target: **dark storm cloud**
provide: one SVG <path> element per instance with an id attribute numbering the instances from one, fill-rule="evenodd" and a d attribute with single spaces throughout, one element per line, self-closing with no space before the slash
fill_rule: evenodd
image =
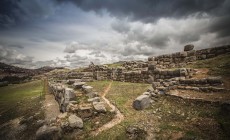
<path id="1" fill-rule="evenodd" d="M 230 23 L 230 15 L 227 16 L 219 17 L 215 19 L 213 19 L 213 21 L 211 25 L 210 26 L 210 32 L 217 32 L 219 36 L 219 37 L 223 37 L 230 36 L 230 25 L 229 27 Z"/>
<path id="2" fill-rule="evenodd" d="M 100 14 L 104 9 L 108 12 L 113 16 L 120 18 L 127 18 L 131 20 L 137 21 L 148 22 L 155 22 L 161 18 L 174 18 L 178 19 L 185 18 L 193 14 L 197 14 L 197 18 L 203 18 L 202 14 L 207 14 L 211 16 L 216 19 L 210 28 L 210 32 L 216 32 L 222 37 L 229 36 L 230 32 L 229 26 L 230 20 L 230 1 L 228 0 L 169 0 L 102 0 L 98 1 L 94 0 L 68 0 L 74 2 L 77 6 L 86 11 L 94 11 Z M 125 26 L 119 26 L 119 24 L 112 25 L 114 29 L 120 32 L 124 32 L 130 29 Z M 153 44 L 159 45 L 163 45 L 167 42 L 163 41 L 153 42 Z M 191 36 L 187 38 L 194 40 L 200 38 L 196 36 Z M 63 0 L 58 0 L 61 1 Z"/>
<path id="3" fill-rule="evenodd" d="M 55 11 L 56 7 L 56 1 L 50 0 L 42 0 L 44 1 L 36 0 L 1 0 L 0 3 L 0 26 L 1 28 L 8 27 L 6 28 L 19 24 L 26 24 L 24 23 L 35 21 L 40 19 L 45 18 L 50 15 Z"/>
<path id="4" fill-rule="evenodd" d="M 227 2 L 227 0 L 172 0 L 118 0 L 102 0 L 98 1 L 94 0 L 68 0 L 73 2 L 79 7 L 86 11 L 88 11 L 92 10 L 99 13 L 103 11 L 103 10 L 107 10 L 110 14 L 115 16 L 118 17 L 125 17 L 129 16 L 130 18 L 134 20 L 151 21 L 156 20 L 163 17 L 169 17 L 182 18 L 194 13 L 200 12 L 201 13 L 208 13 L 213 15 L 218 14 L 227 14 L 229 10 L 225 9 L 226 8 L 230 8 L 225 6 Z"/>
<path id="5" fill-rule="evenodd" d="M 7 45 L 10 47 L 18 48 L 23 49 L 25 47 L 21 45 L 12 44 L 14 45 Z"/>

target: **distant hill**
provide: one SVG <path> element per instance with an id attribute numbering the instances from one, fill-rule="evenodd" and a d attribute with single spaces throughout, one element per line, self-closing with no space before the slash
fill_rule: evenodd
<path id="1" fill-rule="evenodd" d="M 14 66 L 0 62 L 0 82 L 17 83 L 18 83 L 27 79 L 31 79 L 32 77 L 33 76 L 41 74 L 52 71 L 52 70 L 57 69 L 62 69 L 62 67 L 51 67 L 47 66 L 36 69 L 32 69 L 20 68 L 21 67 Z"/>

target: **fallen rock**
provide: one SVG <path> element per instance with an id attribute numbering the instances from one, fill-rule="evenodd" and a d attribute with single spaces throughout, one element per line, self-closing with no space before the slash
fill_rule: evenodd
<path id="1" fill-rule="evenodd" d="M 60 127 L 54 126 L 50 126 L 52 127 L 45 125 L 41 127 L 37 130 L 36 135 L 36 140 L 57 140 L 61 139 L 62 135 L 62 131 Z"/>
<path id="2" fill-rule="evenodd" d="M 93 91 L 93 87 L 89 86 L 84 86 L 86 85 L 82 86 L 84 93 L 89 94 L 87 93 L 91 93 Z"/>
<path id="3" fill-rule="evenodd" d="M 93 102 L 93 106 L 96 111 L 100 113 L 102 113 L 106 112 L 106 110 L 105 106 L 103 102 Z"/>
<path id="4" fill-rule="evenodd" d="M 93 114 L 93 109 L 91 104 L 86 104 L 84 105 L 80 105 L 78 112 L 77 111 L 78 116 L 79 116 L 83 119 L 91 117 Z"/>
<path id="5" fill-rule="evenodd" d="M 90 92 L 86 94 L 89 98 L 93 98 L 98 96 L 98 93 L 96 92 Z"/>
<path id="6" fill-rule="evenodd" d="M 149 107 L 150 103 L 150 99 L 148 95 L 141 95 L 139 96 L 135 99 L 133 103 L 133 107 L 137 110 L 141 110 L 146 108 Z"/>
<path id="7" fill-rule="evenodd" d="M 194 49 L 194 45 L 190 44 L 185 46 L 184 47 L 184 51 L 190 51 Z"/>
<path id="8" fill-rule="evenodd" d="M 96 97 L 88 99 L 88 102 L 100 102 L 100 97 Z"/>
<path id="9" fill-rule="evenodd" d="M 160 86 L 161 86 L 160 82 L 153 82 L 152 84 L 152 88 L 155 89 Z"/>
<path id="10" fill-rule="evenodd" d="M 63 113 L 62 113 L 58 115 L 59 120 L 60 119 L 63 119 L 67 117 L 67 112 Z"/>
<path id="11" fill-rule="evenodd" d="M 73 115 L 70 115 L 68 119 L 69 123 L 69 126 L 73 128 L 83 128 L 83 122 L 81 118 L 77 117 L 78 116 L 71 114 Z"/>
<path id="12" fill-rule="evenodd" d="M 85 82 L 75 82 L 73 85 L 75 89 L 80 89 L 84 86 L 82 85 L 85 85 Z"/>

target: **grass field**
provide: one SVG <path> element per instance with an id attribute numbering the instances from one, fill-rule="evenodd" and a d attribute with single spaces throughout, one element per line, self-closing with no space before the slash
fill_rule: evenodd
<path id="1" fill-rule="evenodd" d="M 42 95 L 44 89 L 43 88 L 43 84 L 45 84 L 41 81 L 34 81 L 32 82 L 31 82 L 3 87 L 0 88 L 0 133 L 1 131 L 0 136 L 2 139 L 7 139 L 15 137 L 14 134 L 9 133 L 10 131 L 14 131 L 14 129 L 18 129 L 13 127 L 12 122 L 16 122 L 14 121 L 17 120 L 26 127 L 25 131 L 23 133 L 19 134 L 17 134 L 18 139 L 22 139 L 26 138 L 27 139 L 35 135 L 36 130 L 38 126 L 34 125 L 35 121 L 44 119 L 44 113 L 41 108 L 42 106 L 42 102 L 40 102 L 44 99 Z M 30 131 L 26 131 L 27 129 Z M 15 124 L 19 125 L 18 123 Z M 29 121 L 24 121 L 27 120 Z"/>
<path id="2" fill-rule="evenodd" d="M 119 82 L 113 81 L 112 86 L 109 92 L 106 97 L 113 103 L 118 107 L 125 117 L 125 119 L 119 124 L 95 137 L 87 138 L 94 140 L 119 140 L 123 140 L 127 139 L 126 128 L 131 125 L 136 125 L 154 135 L 155 138 L 160 139 L 173 139 L 181 137 L 185 139 L 227 139 L 229 136 L 230 121 L 226 118 L 230 117 L 230 114 L 226 114 L 222 112 L 219 105 L 203 103 L 187 100 L 165 96 L 158 97 L 156 101 L 147 109 L 141 111 L 137 111 L 133 109 L 132 104 L 133 100 L 139 95 L 146 91 L 146 89 L 151 85 L 147 84 L 133 83 L 129 83 Z M 97 81 L 89 84 L 96 86 L 99 89 L 103 89 L 109 81 Z"/>
<path id="3" fill-rule="evenodd" d="M 220 76 L 218 75 L 225 76 L 230 76 L 230 54 L 225 54 L 227 55 L 223 55 L 208 59 L 204 60 L 200 60 L 195 62 L 194 63 L 187 66 L 187 67 L 194 68 L 205 68 L 209 69 L 209 73 L 207 74 L 212 75 L 216 75 Z"/>

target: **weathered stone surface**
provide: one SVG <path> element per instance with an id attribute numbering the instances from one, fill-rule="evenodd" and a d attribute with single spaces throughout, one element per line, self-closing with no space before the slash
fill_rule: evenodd
<path id="1" fill-rule="evenodd" d="M 81 89 L 84 84 L 85 86 L 85 82 L 75 82 L 73 85 L 75 89 Z"/>
<path id="2" fill-rule="evenodd" d="M 137 110 L 141 110 L 146 108 L 149 107 L 150 103 L 150 97 L 147 95 L 141 95 L 137 97 L 133 102 L 133 107 Z"/>
<path id="3" fill-rule="evenodd" d="M 222 82 L 221 77 L 208 77 L 207 80 L 208 83 L 213 84 L 222 84 Z"/>
<path id="4" fill-rule="evenodd" d="M 155 57 L 154 56 L 150 56 L 149 58 L 148 56 L 148 61 L 154 61 L 155 59 Z"/>
<path id="5" fill-rule="evenodd" d="M 93 114 L 93 109 L 91 104 L 85 104 L 80 106 L 77 114 L 82 118 L 82 119 L 91 117 Z"/>
<path id="6" fill-rule="evenodd" d="M 82 119 L 73 114 L 71 115 L 70 115 L 68 119 L 69 123 L 69 126 L 73 128 L 83 128 L 83 123 Z"/>
<path id="7" fill-rule="evenodd" d="M 144 92 L 143 95 L 151 96 L 151 93 L 149 92 Z"/>
<path id="8" fill-rule="evenodd" d="M 58 117 L 59 119 L 63 119 L 67 117 L 68 113 L 67 115 L 67 112 L 63 113 L 62 113 L 58 115 Z"/>
<path id="9" fill-rule="evenodd" d="M 84 92 L 87 94 L 93 91 L 93 87 L 89 86 L 84 86 L 86 85 L 82 86 Z"/>
<path id="10" fill-rule="evenodd" d="M 152 85 L 153 89 L 155 89 L 161 85 L 160 82 L 153 82 Z"/>
<path id="11" fill-rule="evenodd" d="M 56 140 L 61 139 L 62 135 L 62 131 L 60 127 L 54 126 L 49 126 L 45 125 L 41 127 L 37 130 L 36 135 L 36 140 Z"/>
<path id="12" fill-rule="evenodd" d="M 190 51 L 194 49 L 194 45 L 190 44 L 185 46 L 184 47 L 184 51 Z"/>
<path id="13" fill-rule="evenodd" d="M 93 106 L 96 111 L 102 113 L 106 112 L 106 108 L 105 107 L 104 102 L 93 102 Z"/>
<path id="14" fill-rule="evenodd" d="M 98 93 L 96 92 L 91 92 L 87 94 L 86 95 L 90 98 L 98 97 Z"/>
<path id="15" fill-rule="evenodd" d="M 96 97 L 88 99 L 88 102 L 100 102 L 100 97 Z"/>

